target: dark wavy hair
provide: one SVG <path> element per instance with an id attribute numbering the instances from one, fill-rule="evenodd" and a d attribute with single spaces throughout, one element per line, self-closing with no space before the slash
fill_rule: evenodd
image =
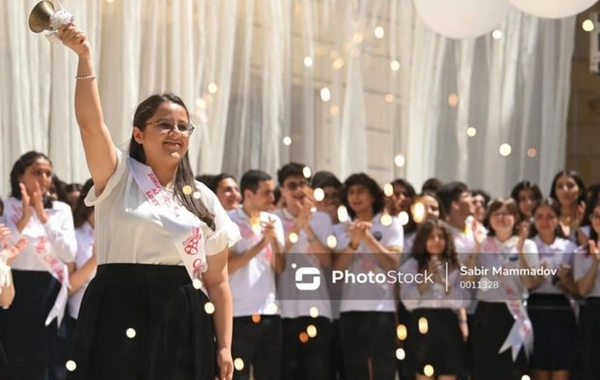
<path id="1" fill-rule="evenodd" d="M 45 154 L 35 151 L 29 151 L 21 156 L 14 164 L 10 173 L 11 196 L 17 199 L 21 200 L 21 196 L 20 183 L 18 179 L 21 176 L 25 174 L 26 169 L 39 159 L 44 159 L 49 161 L 51 166 L 52 164 L 51 160 Z M 44 208 L 52 208 L 53 199 L 46 194 L 43 194 L 43 200 Z"/>
<path id="2" fill-rule="evenodd" d="M 539 187 L 534 183 L 530 181 L 521 181 L 514 186 L 511 192 L 510 196 L 514 199 L 518 206 L 520 201 L 519 196 L 521 191 L 527 190 L 531 191 L 536 202 L 539 203 L 543 198 L 542 193 Z M 522 220 L 527 216 L 522 214 L 520 208 L 519 209 L 520 216 Z"/>
<path id="3" fill-rule="evenodd" d="M 77 228 L 81 227 L 88 219 L 90 215 L 94 210 L 94 206 L 88 206 L 85 204 L 85 200 L 90 190 L 94 184 L 92 179 L 88 179 L 79 191 L 80 191 L 80 195 L 73 208 L 73 213 L 74 227 Z"/>
<path id="4" fill-rule="evenodd" d="M 555 213 L 557 218 L 560 218 L 561 214 L 561 207 L 558 201 L 552 198 L 545 198 L 534 206 L 532 210 L 532 215 L 534 218 L 534 223 L 532 224 L 531 231 L 532 229 L 530 236 L 534 236 L 538 234 L 537 229 L 535 225 L 535 214 L 538 209 L 542 207 L 547 207 L 551 209 Z M 568 238 L 564 233 L 558 222 L 557 226 L 554 232 L 555 236 L 566 239 Z"/>
<path id="5" fill-rule="evenodd" d="M 355 218 L 356 214 L 349 204 L 347 198 L 349 188 L 353 186 L 364 186 L 370 193 L 374 199 L 373 206 L 373 214 L 375 215 L 381 212 L 384 208 L 385 196 L 383 191 L 376 181 L 364 173 L 357 173 L 349 176 L 344 183 L 340 196 L 342 202 L 346 208 L 351 219 Z"/>
<path id="6" fill-rule="evenodd" d="M 582 178 L 579 173 L 573 170 L 563 170 L 555 175 L 551 185 L 550 193 L 550 197 L 556 200 L 560 203 L 556 194 L 556 184 L 558 180 L 561 176 L 571 177 L 577 183 L 580 192 L 577 201 L 579 203 L 586 200 L 586 194 L 587 196 L 585 184 Z"/>
<path id="7" fill-rule="evenodd" d="M 436 227 L 442 230 L 447 245 L 441 255 L 442 261 L 449 263 L 450 267 L 457 268 L 458 264 L 457 254 L 452 233 L 446 222 L 440 219 L 435 218 L 433 219 L 427 219 L 418 226 L 414 244 L 410 255 L 417 260 L 419 271 L 425 270 L 428 266 L 430 256 L 427 250 L 427 240 Z"/>
<path id="8" fill-rule="evenodd" d="M 184 187 L 189 186 L 195 190 L 194 176 L 192 171 L 188 151 L 179 163 L 176 174 L 174 192 L 174 197 L 179 200 L 184 207 L 198 217 L 211 228 L 215 229 L 214 220 L 214 216 L 210 214 L 207 208 L 201 200 L 194 197 L 192 193 L 186 195 L 183 191 Z M 184 108 L 189 120 L 189 112 L 182 99 L 175 95 L 170 93 L 152 95 L 139 104 L 134 114 L 133 125 L 143 131 L 146 127 L 148 120 L 155 114 L 158 107 L 165 102 L 170 102 L 179 105 Z M 129 156 L 145 165 L 146 157 L 142 146 L 132 136 L 129 147 Z"/>

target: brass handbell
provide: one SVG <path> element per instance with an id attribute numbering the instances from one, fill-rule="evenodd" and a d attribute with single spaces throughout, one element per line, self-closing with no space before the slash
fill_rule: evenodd
<path id="1" fill-rule="evenodd" d="M 30 30 L 36 33 L 40 33 L 46 30 L 53 30 L 50 24 L 50 20 L 51 16 L 55 13 L 55 9 L 53 3 L 47 0 L 45 0 L 38 3 L 33 9 L 30 14 L 29 19 L 29 24 Z"/>

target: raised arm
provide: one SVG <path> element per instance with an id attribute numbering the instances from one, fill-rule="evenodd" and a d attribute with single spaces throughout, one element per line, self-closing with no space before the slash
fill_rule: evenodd
<path id="1" fill-rule="evenodd" d="M 115 171 L 117 164 L 117 154 L 108 129 L 104 123 L 102 110 L 89 41 L 81 29 L 77 28 L 73 23 L 59 28 L 59 35 L 64 45 L 73 50 L 79 56 L 75 94 L 75 111 L 77 122 L 79 126 L 88 167 L 94 182 L 97 196 L 101 194 L 105 187 L 108 180 Z"/>

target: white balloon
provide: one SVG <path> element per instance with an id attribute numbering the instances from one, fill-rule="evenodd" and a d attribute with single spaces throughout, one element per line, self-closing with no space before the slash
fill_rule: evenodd
<path id="1" fill-rule="evenodd" d="M 428 27 L 443 36 L 457 39 L 477 37 L 485 34 L 499 27 L 507 15 L 511 7 L 507 0 L 413 0 L 418 14 Z"/>
<path id="2" fill-rule="evenodd" d="M 572 16 L 582 12 L 590 7 L 599 0 L 509 0 L 515 7 L 524 12 L 538 17 L 554 19 Z"/>

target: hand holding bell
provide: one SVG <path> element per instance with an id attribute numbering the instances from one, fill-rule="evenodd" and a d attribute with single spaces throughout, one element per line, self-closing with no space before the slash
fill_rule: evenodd
<path id="1" fill-rule="evenodd" d="M 39 34 L 45 30 L 52 32 L 45 36 L 51 40 L 56 40 L 58 36 L 57 30 L 62 26 L 72 23 L 74 19 L 73 15 L 62 7 L 62 5 L 58 1 L 59 8 L 56 10 L 52 1 L 44 0 L 37 4 L 30 13 L 29 20 L 29 26 L 32 31 Z"/>

